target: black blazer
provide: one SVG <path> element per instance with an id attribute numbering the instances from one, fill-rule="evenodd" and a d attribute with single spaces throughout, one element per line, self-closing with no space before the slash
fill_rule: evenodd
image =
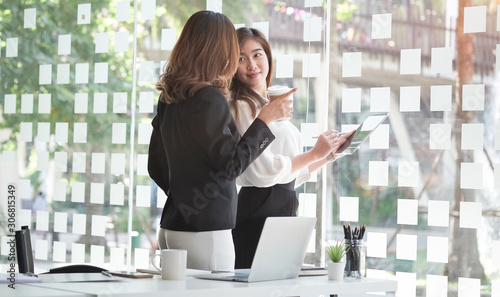
<path id="1" fill-rule="evenodd" d="M 149 149 L 148 167 L 149 175 L 168 196 L 161 218 L 161 228 L 178 231 L 205 231 L 229 229 L 235 228 L 237 204 L 237 194 L 235 180 L 260 153 L 274 140 L 274 136 L 263 121 L 256 119 L 244 135 L 240 136 L 226 99 L 218 90 L 212 87 L 204 87 L 192 97 L 175 104 L 166 104 L 159 101 L 156 115 L 152 122 L 153 128 Z"/>

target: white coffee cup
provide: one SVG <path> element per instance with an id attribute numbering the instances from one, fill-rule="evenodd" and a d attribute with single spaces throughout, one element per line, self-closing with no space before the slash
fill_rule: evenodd
<path id="1" fill-rule="evenodd" d="M 156 254 L 151 257 L 151 263 L 161 274 L 163 280 L 181 280 L 185 279 L 186 272 L 187 256 L 187 251 L 179 249 L 161 249 L 160 254 Z M 156 256 L 160 256 L 160 264 L 161 268 L 156 266 L 155 261 Z"/>
<path id="2" fill-rule="evenodd" d="M 293 89 L 286 86 L 276 85 L 274 86 L 270 86 L 267 90 L 268 98 L 271 102 L 272 101 L 277 98 L 277 97 L 286 93 Z M 294 95 L 290 95 L 290 99 L 292 99 L 292 96 Z"/>

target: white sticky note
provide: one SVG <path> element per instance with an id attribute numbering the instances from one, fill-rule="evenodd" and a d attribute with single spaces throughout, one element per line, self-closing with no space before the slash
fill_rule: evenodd
<path id="1" fill-rule="evenodd" d="M 458 297 L 480 297 L 481 295 L 481 281 L 480 279 L 470 278 L 458 277 Z"/>
<path id="2" fill-rule="evenodd" d="M 451 124 L 430 124 L 429 139 L 429 149 L 433 150 L 434 149 L 450 149 L 451 145 Z"/>
<path id="3" fill-rule="evenodd" d="M 24 28 L 36 28 L 36 8 L 27 8 L 29 9 L 24 9 Z"/>
<path id="4" fill-rule="evenodd" d="M 158 74 L 155 69 L 154 61 L 142 61 L 140 62 L 139 73 L 139 82 L 147 82 L 151 83 L 159 81 L 158 80 Z"/>
<path id="5" fill-rule="evenodd" d="M 453 62 L 454 48 L 450 47 L 444 47 L 440 48 L 432 48 L 431 55 L 431 73 L 450 73 L 453 71 L 452 62 Z"/>
<path id="6" fill-rule="evenodd" d="M 440 85 L 438 86 L 431 86 L 430 111 L 451 111 L 452 101 L 452 85 Z"/>
<path id="7" fill-rule="evenodd" d="M 37 171 L 47 171 L 49 168 L 49 152 L 47 151 L 37 151 Z"/>
<path id="8" fill-rule="evenodd" d="M 473 6 L 469 7 L 464 7 L 464 24 L 463 33 L 473 33 L 486 32 L 486 10 L 487 10 L 486 6 Z"/>
<path id="9" fill-rule="evenodd" d="M 71 39 L 72 35 L 70 34 L 62 34 L 58 36 L 58 55 L 70 55 L 71 53 Z"/>
<path id="10" fill-rule="evenodd" d="M 500 5 L 497 5 L 497 31 L 500 31 Z M 496 297 L 498 296 L 493 296 Z"/>
<path id="11" fill-rule="evenodd" d="M 31 226 L 32 224 L 31 220 L 32 216 L 32 213 L 31 209 L 19 209 L 17 214 L 18 218 L 17 217 L 17 222 L 19 225 L 20 226 L 26 226 L 24 225 Z"/>
<path id="12" fill-rule="evenodd" d="M 125 173 L 125 154 L 119 153 L 112 153 L 111 156 L 111 174 L 119 175 Z"/>
<path id="13" fill-rule="evenodd" d="M 71 263 L 84 263 L 85 261 L 85 244 L 73 243 L 72 242 L 71 253 Z"/>
<path id="14" fill-rule="evenodd" d="M 210 11 L 219 12 L 217 13 L 222 13 L 222 0 L 207 0 L 206 3 L 206 10 Z"/>
<path id="15" fill-rule="evenodd" d="M 500 189 L 500 163 L 495 163 L 494 166 L 494 188 L 495 190 Z"/>
<path id="16" fill-rule="evenodd" d="M 84 152 L 74 152 L 73 155 L 73 164 L 72 171 L 75 173 L 85 173 L 86 171 L 86 153 Z"/>
<path id="17" fill-rule="evenodd" d="M 113 123 L 112 126 L 112 143 L 115 144 L 125 144 L 126 142 L 127 124 L 125 123 Z"/>
<path id="18" fill-rule="evenodd" d="M 91 173 L 98 174 L 104 174 L 105 172 L 105 161 L 106 163 L 105 157 L 105 153 L 92 153 Z"/>
<path id="19" fill-rule="evenodd" d="M 57 64 L 57 84 L 69 84 L 70 65 L 71 64 Z"/>
<path id="20" fill-rule="evenodd" d="M 383 124 L 379 126 L 372 132 L 372 133 L 369 138 L 369 148 L 372 149 L 389 149 L 390 130 L 390 126 L 387 124 Z"/>
<path id="21" fill-rule="evenodd" d="M 461 189 L 483 189 L 483 163 L 461 163 Z"/>
<path id="22" fill-rule="evenodd" d="M 447 237 L 427 236 L 427 261 L 429 262 L 444 263 L 448 263 L 448 245 L 449 241 Z"/>
<path id="23" fill-rule="evenodd" d="M 294 63 L 294 59 L 293 55 L 277 55 L 276 58 L 276 78 L 292 78 L 293 76 Z"/>
<path id="24" fill-rule="evenodd" d="M 347 53 L 343 53 L 342 58 L 342 77 L 361 77 L 362 67 L 361 68 L 362 58 L 362 53 L 360 52 L 351 52 Z"/>
<path id="25" fill-rule="evenodd" d="M 86 233 L 86 214 L 73 214 L 73 216 L 72 233 L 75 234 L 85 235 Z"/>
<path id="26" fill-rule="evenodd" d="M 357 113 L 361 111 L 361 88 L 343 88 L 342 91 L 342 113 Z"/>
<path id="27" fill-rule="evenodd" d="M 41 114 L 50 114 L 51 112 L 51 94 L 39 94 L 38 101 L 38 113 Z"/>
<path id="28" fill-rule="evenodd" d="M 370 161 L 369 164 L 369 177 L 368 184 L 371 186 L 388 186 L 388 176 L 389 178 L 388 171 L 388 162 L 386 161 Z"/>
<path id="29" fill-rule="evenodd" d="M 392 14 L 375 14 L 373 15 L 372 16 L 372 39 L 384 39 L 391 38 L 392 34 Z"/>
<path id="30" fill-rule="evenodd" d="M 83 182 L 72 182 L 71 189 L 71 201 L 77 203 L 84 203 L 85 201 L 85 183 Z"/>
<path id="31" fill-rule="evenodd" d="M 128 21 L 130 17 L 130 1 L 128 0 L 124 1 L 118 1 L 116 4 L 116 20 L 119 22 L 124 21 Z"/>
<path id="32" fill-rule="evenodd" d="M 126 31 L 115 32 L 115 52 L 128 52 L 129 48 L 129 33 L 130 32 Z"/>
<path id="33" fill-rule="evenodd" d="M 460 219 L 459 224 L 460 228 L 470 228 L 477 229 L 481 227 L 482 217 L 482 203 L 478 202 L 470 202 L 460 201 Z"/>
<path id="34" fill-rule="evenodd" d="M 305 0 L 304 3 L 304 7 L 322 7 L 323 3 L 323 1 L 321 0 Z"/>
<path id="35" fill-rule="evenodd" d="M 148 169 L 148 154 L 137 154 L 137 175 L 140 176 L 149 176 Z"/>
<path id="36" fill-rule="evenodd" d="M 149 186 L 137 185 L 136 190 L 136 206 L 139 207 L 150 207 L 151 195 L 151 187 Z"/>
<path id="37" fill-rule="evenodd" d="M 339 205 L 339 220 L 341 221 L 358 222 L 359 218 L 359 197 L 342 197 L 341 195 Z"/>
<path id="38" fill-rule="evenodd" d="M 366 233 L 367 245 L 367 257 L 386 258 L 387 256 L 387 234 L 385 233 L 373 232 L 368 232 Z"/>
<path id="39" fill-rule="evenodd" d="M 137 268 L 141 268 L 148 269 L 149 267 L 150 260 L 149 249 L 141 248 L 135 248 L 134 251 L 134 266 L 137 270 Z"/>
<path id="40" fill-rule="evenodd" d="M 236 31 L 238 29 L 246 26 L 245 23 L 240 23 L 242 24 L 234 24 L 234 27 Z"/>
<path id="41" fill-rule="evenodd" d="M 92 215 L 91 218 L 91 235 L 94 236 L 105 236 L 106 223 L 108 218 L 107 216 L 96 215 Z"/>
<path id="42" fill-rule="evenodd" d="M 61 172 L 67 172 L 67 165 L 68 159 L 67 152 L 63 152 L 55 152 L 54 155 L 54 159 L 55 167 L 56 171 Z"/>
<path id="43" fill-rule="evenodd" d="M 474 85 L 463 85 L 462 94 L 463 99 L 462 102 L 462 111 L 480 111 L 484 110 L 485 86 L 486 85 L 480 84 Z"/>
<path id="44" fill-rule="evenodd" d="M 62 201 L 62 202 L 66 201 L 66 196 L 67 182 L 64 180 L 60 180 L 55 183 L 54 188 L 53 200 L 56 201 Z"/>
<path id="45" fill-rule="evenodd" d="M 94 72 L 94 82 L 97 83 L 107 83 L 108 81 L 108 63 L 103 62 L 101 63 L 95 63 Z"/>
<path id="46" fill-rule="evenodd" d="M 49 212 L 44 210 L 39 210 L 37 211 L 36 212 L 36 230 L 39 231 L 49 231 Z"/>
<path id="47" fill-rule="evenodd" d="M 449 225 L 450 202 L 448 201 L 428 200 L 428 226 L 444 227 L 448 227 Z"/>
<path id="48" fill-rule="evenodd" d="M 409 87 L 401 87 L 400 90 L 400 111 L 403 112 L 415 112 L 420 111 L 420 86 L 413 86 Z"/>
<path id="49" fill-rule="evenodd" d="M 88 111 L 88 93 L 76 93 L 75 96 L 75 105 L 74 110 L 75 114 L 86 114 Z"/>
<path id="50" fill-rule="evenodd" d="M 495 69 L 496 71 L 500 71 L 500 44 L 497 44 L 496 46 L 495 57 L 496 61 L 496 65 Z M 497 22 L 500 22 L 500 18 L 497 17 Z M 500 11 L 498 11 L 497 14 L 500 14 Z M 497 26 L 497 30 L 498 32 L 498 28 Z"/>
<path id="51" fill-rule="evenodd" d="M 87 84 L 89 80 L 89 64 L 87 63 L 77 63 L 75 69 L 75 83 L 80 84 Z"/>
<path id="52" fill-rule="evenodd" d="M 18 192 L 18 198 L 24 199 L 28 199 L 32 200 L 32 192 L 31 183 L 30 179 L 19 179 L 17 184 Z"/>
<path id="53" fill-rule="evenodd" d="M 33 123 L 31 122 L 21 122 L 20 125 L 20 140 L 24 142 L 32 142 L 33 136 Z"/>
<path id="54" fill-rule="evenodd" d="M 398 283 L 398 289 L 396 292 L 396 296 L 412 297 L 416 297 L 416 273 L 396 272 L 396 279 Z"/>
<path id="55" fill-rule="evenodd" d="M 17 105 L 16 95 L 14 94 L 5 94 L 4 99 L 4 108 L 3 113 L 6 114 L 14 114 L 16 113 Z"/>
<path id="56" fill-rule="evenodd" d="M 18 38 L 6 38 L 6 56 L 7 58 L 12 57 L 17 57 L 18 55 Z"/>
<path id="57" fill-rule="evenodd" d="M 418 225 L 418 200 L 412 199 L 397 199 L 397 224 L 414 225 Z"/>
<path id="58" fill-rule="evenodd" d="M 74 143 L 87 143 L 87 123 L 85 122 L 81 123 L 81 122 L 77 123 L 74 123 L 73 140 Z"/>
<path id="59" fill-rule="evenodd" d="M 44 85 L 51 84 L 52 82 L 52 65 L 49 64 L 39 65 L 39 83 L 40 85 Z"/>
<path id="60" fill-rule="evenodd" d="M 44 240 L 40 240 L 38 238 L 35 242 L 35 259 L 40 260 L 47 260 L 48 258 L 48 241 Z"/>
<path id="61" fill-rule="evenodd" d="M 68 233 L 67 232 L 67 225 L 68 213 L 60 212 L 54 212 L 54 232 Z"/>
<path id="62" fill-rule="evenodd" d="M 128 97 L 128 93 L 126 92 L 117 92 L 113 93 L 113 113 L 126 113 L 127 111 Z"/>
<path id="63" fill-rule="evenodd" d="M 149 91 L 145 92 L 140 92 L 139 95 L 138 108 L 139 106 L 139 113 L 153 113 L 154 111 L 154 93 Z"/>
<path id="64" fill-rule="evenodd" d="M 99 204 L 104 204 L 104 183 L 91 183 L 90 194 L 90 203 Z"/>
<path id="65" fill-rule="evenodd" d="M 109 51 L 109 33 L 105 32 L 101 32 L 103 33 L 96 33 L 95 40 L 95 53 L 108 53 Z"/>
<path id="66" fill-rule="evenodd" d="M 461 150 L 483 150 L 484 132 L 484 124 L 474 123 L 470 124 L 462 124 L 462 133 Z"/>
<path id="67" fill-rule="evenodd" d="M 79 25 L 86 24 L 90 24 L 91 18 L 91 4 L 89 3 L 85 4 L 80 4 L 78 5 L 77 16 L 77 24 Z"/>
<path id="68" fill-rule="evenodd" d="M 298 215 L 300 216 L 311 217 L 315 217 L 316 215 L 316 207 L 317 195 L 312 193 L 299 193 L 299 200 Z"/>
<path id="69" fill-rule="evenodd" d="M 8 256 L 10 252 L 10 242 L 13 240 L 12 237 L 8 236 L 0 236 L 1 240 L 0 251 L 0 255 L 4 256 Z"/>
<path id="70" fill-rule="evenodd" d="M 398 167 L 398 187 L 417 187 L 418 185 L 418 179 L 420 175 L 419 172 L 419 163 L 417 162 L 399 162 Z"/>
<path id="71" fill-rule="evenodd" d="M 149 144 L 152 132 L 152 128 L 151 124 L 147 123 L 139 123 L 138 126 L 138 144 Z"/>
<path id="72" fill-rule="evenodd" d="M 33 100 L 34 102 L 33 96 L 34 98 L 33 94 L 22 94 L 21 97 L 21 114 L 32 114 L 33 112 Z"/>
<path id="73" fill-rule="evenodd" d="M 322 18 L 320 17 L 308 17 L 304 18 L 304 23 L 303 40 L 304 42 L 308 42 L 321 41 L 322 31 Z"/>
<path id="74" fill-rule="evenodd" d="M 317 53 L 312 53 L 314 54 L 304 54 L 303 57 L 303 62 L 302 77 L 319 77 L 320 75 L 321 54 Z"/>
<path id="75" fill-rule="evenodd" d="M 401 234 L 397 234 L 396 241 L 396 259 L 409 260 L 416 261 L 417 259 L 417 236 L 415 235 Z"/>
<path id="76" fill-rule="evenodd" d="M 176 30 L 175 28 L 172 28 L 168 29 L 162 29 L 161 34 L 161 50 L 172 50 L 175 45 L 177 40 L 176 34 Z"/>
<path id="77" fill-rule="evenodd" d="M 156 0 L 142 0 L 142 20 L 151 20 L 155 19 L 156 4 Z"/>
<path id="78" fill-rule="evenodd" d="M 265 36 L 266 40 L 269 40 L 269 22 L 254 22 L 251 27 L 254 28 L 258 30 Z"/>
<path id="79" fill-rule="evenodd" d="M 443 275 L 433 275 L 427 274 L 426 279 L 426 297 L 439 297 L 448 296 L 448 277 Z"/>
<path id="80" fill-rule="evenodd" d="M 121 184 L 111 184 L 110 187 L 110 205 L 123 205 L 124 203 L 124 185 L 120 183 Z"/>
<path id="81" fill-rule="evenodd" d="M 500 248 L 500 241 L 498 240 L 493 240 L 492 245 L 492 251 L 495 251 L 492 253 L 493 267 L 500 267 L 500 253 L 495 252 L 498 251 Z M 493 294 L 492 297 L 494 296 Z"/>
<path id="82" fill-rule="evenodd" d="M 402 51 L 401 49 L 400 68 L 400 74 L 402 75 L 413 74 L 420 74 L 421 72 L 421 49 L 403 49 Z"/>
<path id="83" fill-rule="evenodd" d="M 66 242 L 56 241 L 55 242 L 54 240 L 52 249 L 53 253 L 53 258 L 52 258 L 54 262 L 66 262 Z"/>
<path id="84" fill-rule="evenodd" d="M 301 136 L 303 140 L 303 145 L 306 147 L 312 147 L 316 144 L 317 139 L 313 137 L 317 137 L 320 133 L 319 132 L 319 128 L 317 123 L 301 123 L 300 129 L 301 133 Z"/>
<path id="85" fill-rule="evenodd" d="M 93 112 L 97 114 L 100 114 L 107 113 L 107 93 L 94 93 Z"/>
<path id="86" fill-rule="evenodd" d="M 370 112 L 389 112 L 390 110 L 390 102 L 391 96 L 390 87 L 378 87 L 376 88 L 371 88 L 370 91 Z"/>
<path id="87" fill-rule="evenodd" d="M 110 258 L 109 256 L 111 268 L 113 270 L 124 270 L 125 268 L 125 249 L 123 248 L 115 247 L 111 247 L 110 250 Z"/>
<path id="88" fill-rule="evenodd" d="M 104 246 L 92 245 L 90 247 L 90 262 L 92 265 L 101 266 L 101 268 L 104 263 L 104 256 L 105 250 Z"/>

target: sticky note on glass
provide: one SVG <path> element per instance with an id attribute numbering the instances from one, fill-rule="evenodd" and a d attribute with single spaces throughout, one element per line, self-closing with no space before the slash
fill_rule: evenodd
<path id="1" fill-rule="evenodd" d="M 86 171 L 86 153 L 84 152 L 74 152 L 73 155 L 73 161 L 72 159 L 73 165 L 73 169 L 72 167 L 73 172 L 78 173 L 85 173 Z"/>
<path id="2" fill-rule="evenodd" d="M 429 236 L 427 238 L 427 262 L 444 263 L 448 263 L 448 247 L 449 241 L 447 237 Z"/>
<path id="3" fill-rule="evenodd" d="M 451 124 L 430 124 L 429 139 L 429 149 L 433 150 L 434 149 L 450 149 L 451 145 Z"/>
<path id="4" fill-rule="evenodd" d="M 466 202 L 462 201 L 460 204 L 460 219 L 459 224 L 460 228 L 470 228 L 477 229 L 481 227 L 482 215 L 482 203 L 478 202 Z"/>
<path id="5" fill-rule="evenodd" d="M 7 38 L 6 41 L 6 56 L 7 58 L 12 57 L 17 57 L 18 55 L 18 38 Z"/>
<path id="6" fill-rule="evenodd" d="M 86 234 L 86 214 L 73 214 L 73 218 L 72 231 L 73 234 L 79 234 L 83 235 Z"/>
<path id="7" fill-rule="evenodd" d="M 298 215 L 300 216 L 311 217 L 315 217 L 316 215 L 316 209 L 317 195 L 312 193 L 299 193 L 299 200 Z"/>
<path id="8" fill-rule="evenodd" d="M 77 14 L 77 24 L 79 25 L 90 24 L 91 18 L 91 4 L 89 3 L 85 4 L 80 4 L 78 5 Z"/>
<path id="9" fill-rule="evenodd" d="M 57 67 L 57 84 L 69 84 L 69 78 L 70 68 L 70 64 L 58 64 Z"/>
<path id="10" fill-rule="evenodd" d="M 105 228 L 108 217 L 107 216 L 93 215 L 91 216 L 92 220 L 91 225 L 92 223 L 91 230 L 91 235 L 94 236 L 105 236 Z"/>
<path id="11" fill-rule="evenodd" d="M 66 194 L 67 182 L 63 180 L 62 181 L 58 181 L 55 183 L 54 190 L 53 200 L 56 201 L 66 201 Z"/>
<path id="12" fill-rule="evenodd" d="M 417 162 L 399 162 L 398 167 L 398 186 L 401 187 L 417 187 L 418 185 L 418 179 L 420 175 L 419 172 L 419 163 Z"/>
<path id="13" fill-rule="evenodd" d="M 99 204 L 103 204 L 104 202 L 104 184 L 102 183 L 91 183 L 90 194 L 90 203 Z"/>
<path id="14" fill-rule="evenodd" d="M 39 83 L 40 85 L 44 85 L 51 84 L 52 80 L 52 65 L 48 64 L 44 64 L 39 66 Z"/>
<path id="15" fill-rule="evenodd" d="M 96 245 L 91 245 L 90 248 L 90 262 L 93 266 L 94 265 L 100 266 L 104 264 L 104 255 L 105 251 L 104 246 Z"/>
<path id="16" fill-rule="evenodd" d="M 431 86 L 430 111 L 451 111 L 452 101 L 452 85 L 439 85 L 437 86 Z"/>
<path id="17" fill-rule="evenodd" d="M 75 66 L 75 83 L 80 84 L 87 84 L 89 80 L 89 64 L 87 63 L 77 63 Z"/>
<path id="18" fill-rule="evenodd" d="M 17 104 L 16 95 L 14 94 L 5 94 L 4 99 L 4 108 L 3 113 L 6 114 L 15 114 L 17 109 Z"/>
<path id="19" fill-rule="evenodd" d="M 454 50 L 452 47 L 444 47 L 440 48 L 432 48 L 431 55 L 431 73 L 451 73 L 453 70 L 452 65 Z"/>
<path id="20" fill-rule="evenodd" d="M 113 205 L 123 205 L 124 203 L 124 185 L 122 184 L 111 184 L 110 187 L 110 204 Z"/>
<path id="21" fill-rule="evenodd" d="M 21 122 L 20 125 L 20 137 L 21 141 L 27 142 L 31 142 L 33 137 L 33 123 L 31 122 Z"/>
<path id="22" fill-rule="evenodd" d="M 389 149 L 389 144 L 390 128 L 388 124 L 382 124 L 376 128 L 370 136 L 369 141 L 369 148 L 372 149 Z"/>
<path id="23" fill-rule="evenodd" d="M 392 14 L 375 14 L 373 15 L 372 16 L 372 39 L 384 39 L 391 38 L 392 30 Z"/>
<path id="24" fill-rule="evenodd" d="M 151 186 L 137 185 L 136 190 L 136 206 L 139 207 L 148 207 L 150 206 L 151 196 Z"/>
<path id="25" fill-rule="evenodd" d="M 401 87 L 400 90 L 400 111 L 403 112 L 413 112 L 420 111 L 420 86 L 413 86 L 409 87 Z"/>
<path id="26" fill-rule="evenodd" d="M 66 262 L 66 242 L 56 241 L 55 242 L 54 240 L 52 249 L 53 251 L 53 258 L 52 258 L 54 262 Z"/>
<path id="27" fill-rule="evenodd" d="M 343 88 L 342 91 L 342 113 L 356 113 L 361 111 L 361 88 Z"/>
<path id="28" fill-rule="evenodd" d="M 386 258 L 387 256 L 387 234 L 385 233 L 373 232 L 367 232 L 366 236 L 367 242 L 367 257 Z"/>
<path id="29" fill-rule="evenodd" d="M 435 275 L 427 274 L 426 277 L 426 297 L 443 297 L 443 294 L 447 294 L 444 292 L 448 292 L 448 278 L 447 276 L 439 275 Z"/>
<path id="30" fill-rule="evenodd" d="M 107 113 L 107 93 L 94 93 L 94 103 L 93 112 L 97 114 Z"/>
<path id="31" fill-rule="evenodd" d="M 109 34 L 106 32 L 102 32 L 104 33 L 96 33 L 95 42 L 95 53 L 108 53 L 109 51 Z"/>
<path id="32" fill-rule="evenodd" d="M 47 151 L 37 151 L 37 171 L 47 171 L 49 166 L 49 152 Z"/>
<path id="33" fill-rule="evenodd" d="M 106 163 L 105 157 L 105 153 L 92 153 L 92 159 L 91 168 L 91 172 L 97 174 L 104 174 L 105 172 L 105 161 Z"/>
<path id="34" fill-rule="evenodd" d="M 341 221 L 358 222 L 359 218 L 359 197 L 342 197 L 341 195 L 340 199 L 339 208 L 339 220 Z"/>
<path id="35" fill-rule="evenodd" d="M 321 0 L 305 0 L 304 7 L 321 7 L 323 3 L 323 1 Z"/>
<path id="36" fill-rule="evenodd" d="M 113 113 L 125 113 L 127 112 L 127 108 L 128 98 L 127 100 L 128 94 L 125 92 L 117 92 L 113 93 Z"/>
<path id="37" fill-rule="evenodd" d="M 129 48 L 129 33 L 130 32 L 126 31 L 115 32 L 115 52 L 128 52 Z"/>
<path id="38" fill-rule="evenodd" d="M 127 125 L 126 123 L 113 123 L 112 126 L 112 143 L 115 144 L 124 144 L 126 143 L 126 139 Z"/>
<path id="39" fill-rule="evenodd" d="M 122 21 L 128 21 L 130 17 L 130 1 L 128 0 L 124 1 L 119 1 L 117 2 L 116 11 L 116 17 L 117 21 L 121 22 Z"/>
<path id="40" fill-rule="evenodd" d="M 154 93 L 149 91 L 145 92 L 140 92 L 139 95 L 138 108 L 139 106 L 139 113 L 153 113 L 154 111 Z"/>
<path id="41" fill-rule="evenodd" d="M 63 212 L 54 212 L 54 232 L 58 232 L 67 233 L 67 224 L 68 214 Z"/>
<path id="42" fill-rule="evenodd" d="M 397 224 L 414 225 L 418 225 L 418 200 L 412 199 L 398 199 L 397 204 Z"/>
<path id="43" fill-rule="evenodd" d="M 303 42 L 308 42 L 321 41 L 322 29 L 322 18 L 320 17 L 307 17 L 304 20 Z"/>
<path id="44" fill-rule="evenodd" d="M 36 240 L 35 243 L 35 259 L 42 260 L 47 260 L 48 258 L 48 242 L 45 240 Z"/>
<path id="45" fill-rule="evenodd" d="M 300 129 L 301 131 L 301 136 L 303 140 L 303 145 L 306 147 L 313 147 L 315 144 L 317 140 L 316 138 L 319 134 L 319 127 L 317 123 L 301 123 Z"/>
<path id="46" fill-rule="evenodd" d="M 396 292 L 396 296 L 415 297 L 416 297 L 416 273 L 396 272 L 396 279 L 398 283 L 398 289 Z"/>
<path id="47" fill-rule="evenodd" d="M 370 91 L 370 112 L 389 112 L 390 110 L 390 97 L 391 99 L 390 87 L 378 87 L 376 88 L 371 88 Z"/>
<path id="48" fill-rule="evenodd" d="M 137 175 L 142 176 L 149 176 L 148 167 L 148 154 L 137 154 Z"/>
<path id="49" fill-rule="evenodd" d="M 54 156 L 54 160 L 56 171 L 62 172 L 66 172 L 67 170 L 67 165 L 68 159 L 67 152 L 55 152 Z"/>
<path id="50" fill-rule="evenodd" d="M 108 81 L 108 63 L 95 63 L 94 72 L 94 82 L 97 83 L 107 83 Z"/>
<path id="51" fill-rule="evenodd" d="M 462 94 L 463 99 L 462 100 L 462 111 L 480 111 L 484 110 L 485 86 L 486 85 L 480 84 L 475 84 L 471 85 L 463 85 Z"/>
<path id="52" fill-rule="evenodd" d="M 21 97 L 21 114 L 32 114 L 33 112 L 33 100 L 34 102 L 33 96 L 34 98 L 33 94 L 22 94 Z"/>
<path id="53" fill-rule="evenodd" d="M 125 248 L 111 247 L 110 250 L 110 256 L 109 258 L 112 269 L 119 270 L 125 270 Z"/>
<path id="54" fill-rule="evenodd" d="M 386 161 L 370 161 L 369 164 L 369 175 L 368 184 L 371 186 L 388 186 L 388 162 Z"/>
<path id="55" fill-rule="evenodd" d="M 481 280 L 472 278 L 458 277 L 458 296 L 479 297 L 480 297 L 481 289 Z"/>
<path id="56" fill-rule="evenodd" d="M 449 201 L 428 200 L 428 226 L 445 227 L 449 227 L 449 213 L 450 205 Z"/>
<path id="57" fill-rule="evenodd" d="M 396 259 L 409 260 L 417 261 L 417 236 L 415 235 L 401 234 L 397 234 L 396 243 Z"/>
<path id="58" fill-rule="evenodd" d="M 73 182 L 71 186 L 71 201 L 77 203 L 84 203 L 85 201 L 85 183 L 83 182 Z"/>
<path id="59" fill-rule="evenodd" d="M 39 122 L 37 128 L 37 140 L 43 142 L 49 142 L 50 140 L 50 123 L 48 122 Z"/>
<path id="60" fill-rule="evenodd" d="M 354 52 L 350 53 L 343 53 L 342 60 L 342 77 L 361 77 L 361 71 L 362 53 L 360 52 Z"/>
<path id="61" fill-rule="evenodd" d="M 155 19 L 156 4 L 156 0 L 142 0 L 142 20 L 151 20 Z"/>
<path id="62" fill-rule="evenodd" d="M 38 113 L 41 114 L 50 114 L 51 110 L 51 94 L 39 94 L 38 103 Z"/>
<path id="63" fill-rule="evenodd" d="M 83 123 L 79 122 L 80 123 L 74 123 L 73 140 L 74 143 L 87 143 L 87 123 Z"/>
<path id="64" fill-rule="evenodd" d="M 134 251 L 134 265 L 136 269 L 138 268 L 142 268 L 146 269 L 149 268 L 150 259 L 149 250 L 150 249 L 140 248 L 135 248 Z"/>
<path id="65" fill-rule="evenodd" d="M 266 40 L 269 40 L 269 22 L 255 22 L 252 24 L 252 28 L 254 28 L 258 30 L 265 36 Z"/>
<path id="66" fill-rule="evenodd" d="M 68 139 L 68 123 L 64 122 L 60 122 L 55 124 L 55 138 L 56 142 L 67 143 Z"/>
<path id="67" fill-rule="evenodd" d="M 29 8 L 24 10 L 24 28 L 36 28 L 36 8 Z"/>
<path id="68" fill-rule="evenodd" d="M 71 249 L 71 263 L 84 263 L 85 261 L 85 244 L 73 243 Z"/>
<path id="69" fill-rule="evenodd" d="M 40 210 L 36 211 L 36 230 L 39 231 L 48 231 L 49 229 L 49 212 L 44 210 Z"/>
<path id="70" fill-rule="evenodd" d="M 125 154 L 119 153 L 112 153 L 111 156 L 111 174 L 117 175 L 126 173 L 125 172 Z"/>
<path id="71" fill-rule="evenodd" d="M 473 33 L 486 32 L 486 6 L 474 6 L 470 7 L 464 7 L 464 24 L 463 33 Z"/>
<path id="72" fill-rule="evenodd" d="M 320 73 L 320 71 L 321 55 L 318 53 L 315 53 L 311 54 L 304 54 L 303 57 L 303 62 L 302 77 L 319 77 Z"/>
<path id="73" fill-rule="evenodd" d="M 148 82 L 152 83 L 158 80 L 158 72 L 157 74 L 155 69 L 154 62 L 155 61 L 142 61 L 140 62 L 139 73 L 139 82 Z"/>
<path id="74" fill-rule="evenodd" d="M 483 163 L 461 163 L 461 189 L 483 189 Z"/>
<path id="75" fill-rule="evenodd" d="M 277 55 L 276 58 L 276 78 L 293 78 L 294 60 L 293 55 Z"/>
<path id="76" fill-rule="evenodd" d="M 207 0 L 206 5 L 206 10 L 212 11 L 220 13 L 222 13 L 222 0 Z"/>
<path id="77" fill-rule="evenodd" d="M 403 49 L 402 51 L 401 49 L 400 66 L 400 74 L 402 75 L 413 74 L 420 74 L 421 70 L 421 49 Z"/>
<path id="78" fill-rule="evenodd" d="M 151 124 L 145 123 L 139 123 L 138 128 L 138 144 L 149 144 L 149 140 L 150 140 L 152 132 L 152 128 Z"/>
<path id="79" fill-rule="evenodd" d="M 71 34 L 63 34 L 58 36 L 58 55 L 67 55 L 71 54 Z"/>
<path id="80" fill-rule="evenodd" d="M 171 28 L 169 29 L 162 29 L 161 34 L 161 50 L 171 50 L 173 49 L 175 45 L 177 40 L 176 35 L 176 30 L 175 28 Z"/>
<path id="81" fill-rule="evenodd" d="M 484 124 L 474 123 L 470 124 L 462 124 L 462 131 L 461 150 L 483 150 L 484 132 Z"/>

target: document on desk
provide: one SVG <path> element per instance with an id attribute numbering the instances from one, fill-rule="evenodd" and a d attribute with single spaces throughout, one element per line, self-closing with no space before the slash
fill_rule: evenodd
<path id="1" fill-rule="evenodd" d="M 12 279 L 11 274 L 4 273 L 0 273 L 0 284 L 9 283 L 30 283 L 41 282 L 43 281 L 39 278 L 35 276 L 26 275 L 24 274 L 16 273 Z"/>
<path id="2" fill-rule="evenodd" d="M 123 279 L 117 277 L 111 276 L 106 275 L 101 273 L 51 273 L 47 274 L 41 274 L 37 276 L 45 283 L 60 283 L 69 282 L 67 283 L 74 282 L 103 282 L 118 281 L 122 281 Z"/>

